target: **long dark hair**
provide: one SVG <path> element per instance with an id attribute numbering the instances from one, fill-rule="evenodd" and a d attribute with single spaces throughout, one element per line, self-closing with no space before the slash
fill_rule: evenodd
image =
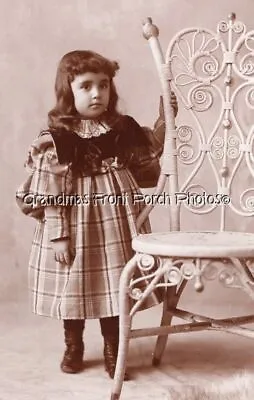
<path id="1" fill-rule="evenodd" d="M 110 97 L 108 107 L 103 116 L 104 120 L 111 125 L 119 118 L 120 114 L 117 110 L 118 95 L 113 80 L 114 75 L 119 68 L 118 62 L 111 61 L 99 54 L 92 51 L 84 50 L 75 50 L 64 55 L 60 61 L 57 71 L 55 84 L 56 104 L 54 108 L 48 113 L 48 122 L 49 128 L 54 129 L 63 128 L 68 130 L 77 127 L 80 122 L 80 116 L 77 111 L 74 104 L 74 99 L 71 87 L 71 83 L 74 79 L 76 75 L 82 74 L 88 72 L 100 73 L 101 72 L 105 73 L 110 79 Z"/>

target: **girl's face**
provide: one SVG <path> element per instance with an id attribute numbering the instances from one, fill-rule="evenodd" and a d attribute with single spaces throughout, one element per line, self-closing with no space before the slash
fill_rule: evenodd
<path id="1" fill-rule="evenodd" d="M 88 119 L 95 119 L 99 117 L 102 113 L 106 111 L 109 103 L 110 93 L 110 80 L 108 76 L 102 72 L 98 73 L 91 72 L 87 72 L 76 76 L 71 83 L 71 87 L 73 94 L 75 107 L 79 114 Z"/>

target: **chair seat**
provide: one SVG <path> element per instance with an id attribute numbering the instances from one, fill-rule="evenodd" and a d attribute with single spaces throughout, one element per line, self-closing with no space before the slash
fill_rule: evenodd
<path id="1" fill-rule="evenodd" d="M 208 258 L 212 257 L 219 258 L 223 257 L 254 258 L 254 234 L 250 233 L 232 232 L 210 231 L 195 232 L 187 231 L 174 231 L 170 232 L 166 232 L 146 234 L 141 234 L 133 239 L 132 244 L 133 249 L 137 252 L 153 255 L 184 257 L 193 257 Z"/>

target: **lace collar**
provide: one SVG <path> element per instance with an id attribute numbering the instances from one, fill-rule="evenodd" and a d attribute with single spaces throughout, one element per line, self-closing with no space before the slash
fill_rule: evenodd
<path id="1" fill-rule="evenodd" d="M 80 127 L 79 129 L 74 131 L 80 137 L 88 139 L 93 137 L 97 137 L 104 134 L 107 134 L 111 129 L 106 123 L 101 121 L 95 120 L 81 120 Z"/>

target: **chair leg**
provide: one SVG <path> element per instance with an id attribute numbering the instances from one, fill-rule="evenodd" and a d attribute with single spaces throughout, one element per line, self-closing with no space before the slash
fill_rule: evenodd
<path id="1" fill-rule="evenodd" d="M 119 344 L 117 361 L 115 371 L 113 384 L 111 394 L 111 400 L 119 400 L 121 392 L 126 368 L 129 345 L 132 322 L 133 317 L 130 314 L 130 300 L 128 287 L 130 279 L 136 266 L 136 255 L 130 260 L 129 260 L 122 272 L 120 280 L 119 289 Z"/>
<path id="2" fill-rule="evenodd" d="M 118 355 L 114 378 L 113 386 L 111 396 L 111 400 L 119 400 L 121 392 L 125 374 L 128 354 L 129 344 L 130 339 L 129 335 L 131 327 L 132 319 L 127 314 L 123 320 L 120 324 L 119 335 L 119 342 Z"/>
<path id="3" fill-rule="evenodd" d="M 170 326 L 173 316 L 172 312 L 168 310 L 174 309 L 177 305 L 184 288 L 186 285 L 187 281 L 184 280 L 181 284 L 178 290 L 175 286 L 168 288 L 165 297 L 163 305 L 163 310 L 161 322 L 161 326 Z M 156 342 L 155 349 L 153 354 L 152 365 L 156 366 L 160 365 L 161 361 L 167 342 L 168 334 L 164 335 L 159 335 Z"/>
<path id="4" fill-rule="evenodd" d="M 157 366 L 160 365 L 163 354 L 167 343 L 168 337 L 168 335 L 159 335 L 157 339 L 154 352 L 153 355 L 152 364 L 153 366 Z M 163 310 L 163 313 L 161 321 L 161 326 L 166 326 L 166 325 L 170 326 L 172 319 L 172 314 L 170 314 L 167 310 Z"/>

